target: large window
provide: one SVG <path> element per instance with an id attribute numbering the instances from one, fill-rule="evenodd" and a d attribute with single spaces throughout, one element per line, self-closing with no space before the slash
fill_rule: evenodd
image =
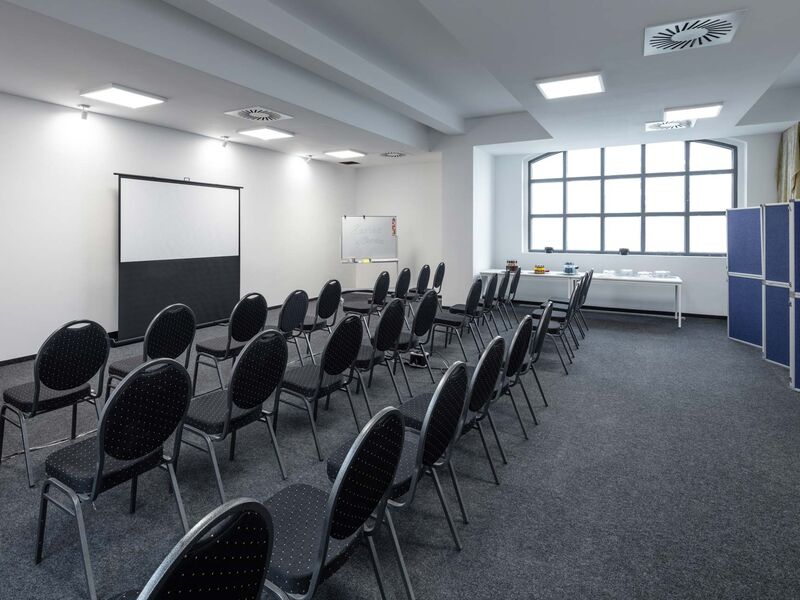
<path id="1" fill-rule="evenodd" d="M 528 162 L 529 191 L 529 251 L 541 251 L 548 247 L 558 252 L 617 252 L 624 247 L 631 253 L 699 255 L 720 255 L 726 252 L 725 210 L 736 206 L 737 174 L 736 147 L 709 141 L 675 142 L 578 150 L 546 154 Z"/>

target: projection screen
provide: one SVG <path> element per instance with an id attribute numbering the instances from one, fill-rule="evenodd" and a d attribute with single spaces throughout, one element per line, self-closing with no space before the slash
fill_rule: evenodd
<path id="1" fill-rule="evenodd" d="M 179 302 L 188 305 L 194 312 L 198 325 L 211 323 L 226 319 L 240 295 L 240 187 L 119 174 L 119 290 L 118 309 L 119 323 L 118 340 L 127 340 L 142 337 L 150 321 L 164 307 Z"/>

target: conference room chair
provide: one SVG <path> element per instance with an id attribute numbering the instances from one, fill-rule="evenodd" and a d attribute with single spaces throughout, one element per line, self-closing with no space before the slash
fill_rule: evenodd
<path id="1" fill-rule="evenodd" d="M 304 335 L 309 353 L 313 364 L 317 364 L 311 341 L 312 334 L 318 331 L 327 330 L 329 334 L 336 323 L 339 307 L 341 303 L 342 290 L 341 283 L 335 279 L 331 279 L 324 284 L 318 295 L 313 314 L 306 315 L 299 329 Z"/>
<path id="2" fill-rule="evenodd" d="M 586 301 L 593 276 L 594 270 L 590 269 L 589 271 L 585 272 L 581 279 L 582 285 L 582 292 L 575 308 L 574 321 L 582 338 L 586 338 L 584 328 L 588 332 L 588 325 L 583 314 L 582 309 Z M 550 301 L 555 305 L 554 312 L 558 315 L 566 312 L 568 307 L 569 299 L 551 299 Z"/>
<path id="3" fill-rule="evenodd" d="M 569 302 L 565 305 L 555 305 L 553 313 L 552 320 L 557 322 L 565 320 L 567 329 L 575 345 L 575 349 L 580 347 L 579 341 L 574 329 L 573 324 L 578 327 L 582 337 L 586 337 L 577 318 L 577 312 L 584 297 L 586 289 L 586 283 L 588 279 L 588 272 L 582 275 L 575 285 L 580 287 L 580 293 L 569 296 L 571 301 L 575 295 L 573 307 L 573 302 Z M 532 314 L 536 319 L 541 311 L 541 307 L 533 310 Z M 570 336 L 565 339 L 569 342 Z"/>
<path id="4" fill-rule="evenodd" d="M 135 368 L 147 361 L 159 358 L 171 358 L 177 360 L 184 355 L 183 365 L 188 369 L 191 349 L 194 341 L 196 329 L 196 321 L 194 313 L 189 307 L 183 304 L 177 303 L 166 307 L 159 312 L 149 324 L 145 333 L 141 355 L 136 355 L 110 363 L 108 369 L 109 376 L 107 381 L 106 398 L 109 396 L 114 383 L 120 381 Z"/>
<path id="5" fill-rule="evenodd" d="M 485 324 L 489 333 L 489 339 L 493 338 L 489 320 L 495 325 L 495 334 L 500 335 L 493 313 L 496 300 L 496 295 L 498 277 L 497 274 L 491 274 L 488 278 L 487 286 L 484 291 L 483 297 L 479 303 L 477 312 L 475 316 L 475 321 L 476 329 L 480 343 L 479 350 L 485 346 L 480 331 L 479 326 L 481 322 Z M 465 314 L 466 304 L 455 304 L 449 308 L 450 313 Z"/>
<path id="6" fill-rule="evenodd" d="M 506 270 L 504 272 L 497 290 L 497 294 L 494 306 L 504 326 L 504 330 L 507 331 L 511 328 L 511 320 L 506 308 L 506 303 L 510 277 L 510 271 Z"/>
<path id="7" fill-rule="evenodd" d="M 214 449 L 215 443 L 222 443 L 230 436 L 229 460 L 234 460 L 237 431 L 249 425 L 260 422 L 266 425 L 282 477 L 286 478 L 285 469 L 271 421 L 272 413 L 264 409 L 264 404 L 280 384 L 285 372 L 288 358 L 288 348 L 284 333 L 274 330 L 267 330 L 251 340 L 236 359 L 228 388 L 215 390 L 197 397 L 191 401 L 184 425 L 184 431 L 201 440 L 202 446 L 184 434 L 183 443 L 208 454 L 211 462 L 221 503 L 225 502 L 226 498 L 219 467 Z"/>
<path id="8" fill-rule="evenodd" d="M 411 279 L 411 272 L 409 268 L 403 268 L 399 274 L 395 284 L 395 288 L 391 294 L 392 298 L 400 299 L 403 304 L 404 310 L 407 313 L 410 306 L 407 297 Z M 407 319 L 406 320 L 406 326 L 409 327 Z"/>
<path id="9" fill-rule="evenodd" d="M 305 365 L 287 370 L 275 396 L 273 412 L 273 434 L 277 432 L 279 407 L 282 403 L 307 412 L 314 442 L 319 460 L 323 460 L 316 429 L 319 403 L 323 397 L 329 402 L 331 395 L 339 390 L 346 393 L 358 431 L 360 427 L 349 388 L 354 374 L 363 389 L 364 385 L 359 370 L 353 368 L 362 344 L 363 328 L 361 319 L 355 314 L 345 316 L 333 330 L 322 352 L 319 364 Z M 281 398 L 284 393 L 300 400 L 303 405 Z M 371 407 L 365 390 L 364 399 L 368 414 L 372 416 Z"/>
<path id="10" fill-rule="evenodd" d="M 186 369 L 173 359 L 155 359 L 136 368 L 115 388 L 103 409 L 96 434 L 54 452 L 47 457 L 45 467 L 48 478 L 42 485 L 35 561 L 38 565 L 42 559 L 47 513 L 49 503 L 76 519 L 85 574 L 90 598 L 97 599 L 81 504 L 87 501 L 93 504 L 101 494 L 130 481 L 130 513 L 135 513 L 138 478 L 153 469 L 162 468 L 166 470 L 184 531 L 189 530 L 173 463 L 177 460 L 181 442 L 182 425 L 191 396 L 192 382 Z M 173 436 L 172 454 L 165 454 L 164 445 Z"/>
<path id="11" fill-rule="evenodd" d="M 110 343 L 105 329 L 96 322 L 88 320 L 77 320 L 65 324 L 49 335 L 38 351 L 34 362 L 33 381 L 7 388 L 3 393 L 3 401 L 0 407 L 0 460 L 2 455 L 6 421 L 20 431 L 26 471 L 29 487 L 34 487 L 31 459 L 31 446 L 28 431 L 28 421 L 40 415 L 71 406 L 72 412 L 70 439 L 75 439 L 76 435 L 78 403 L 87 402 L 92 403 L 98 416 L 100 412 L 98 404 L 103 388 L 103 380 L 110 349 Z M 97 376 L 97 388 L 91 385 Z"/>
<path id="12" fill-rule="evenodd" d="M 449 337 L 455 336 L 460 346 L 465 362 L 468 361 L 462 340 L 462 335 L 465 328 L 469 330 L 472 336 L 479 354 L 483 345 L 478 340 L 476 333 L 477 326 L 475 322 L 479 314 L 479 305 L 482 288 L 482 281 L 480 277 L 474 280 L 469 289 L 462 313 L 440 310 L 435 317 L 430 342 L 430 353 L 434 354 L 435 333 L 439 331 L 445 334 L 445 346 L 447 346 Z"/>
<path id="13" fill-rule="evenodd" d="M 572 350 L 568 335 L 569 331 L 569 326 L 574 315 L 578 300 L 580 296 L 582 288 L 582 284 L 579 280 L 573 289 L 570 298 L 570 302 L 565 313 L 558 315 L 552 314 L 549 325 L 547 329 L 548 337 L 553 340 L 553 344 L 556 350 L 563 367 L 565 374 L 569 374 L 566 364 L 562 356 L 556 340 L 560 341 L 570 364 L 573 363 L 574 352 Z M 537 324 L 542 312 L 534 312 L 532 316 Z"/>
<path id="14" fill-rule="evenodd" d="M 263 503 L 273 519 L 274 543 L 266 584 L 271 593 L 291 595 L 294 599 L 311 599 L 321 585 L 349 560 L 360 543 L 366 543 L 381 597 L 387 597 L 374 539 L 384 519 L 387 501 L 403 449 L 404 429 L 400 412 L 395 408 L 387 407 L 374 416 L 365 426 L 352 445 L 347 448 L 330 492 L 305 484 L 292 484 Z"/>
<path id="15" fill-rule="evenodd" d="M 455 470 L 452 463 L 452 450 L 459 436 L 466 409 L 466 396 L 468 381 L 466 366 L 463 362 L 457 361 L 451 365 L 435 389 L 420 430 L 406 429 L 401 458 L 391 488 L 389 511 L 406 509 L 412 505 L 421 479 L 426 476 L 432 479 L 456 547 L 460 551 L 462 545 L 443 492 L 439 475 L 441 470 L 447 469 L 450 473 L 464 522 L 468 522 Z M 330 480 L 335 480 L 346 462 L 348 447 L 346 443 L 333 452 L 327 461 L 327 473 Z"/>
<path id="16" fill-rule="evenodd" d="M 385 304 L 389 289 L 390 281 L 390 277 L 388 271 L 382 271 L 377 277 L 374 285 L 372 294 L 367 298 L 359 297 L 349 299 L 345 299 L 343 307 L 345 314 L 351 313 L 360 315 L 364 323 L 367 335 L 369 335 L 369 328 L 371 316 L 380 313 Z"/>
<path id="17" fill-rule="evenodd" d="M 265 579 L 273 548 L 273 522 L 270 514 L 262 504 L 250 498 L 236 498 L 213 510 L 202 519 L 176 544 L 159 565 L 143 589 L 130 591 L 114 596 L 108 600 L 171 600 L 175 598 L 200 598 L 207 600 L 257 599 L 262 597 Z"/>
<path id="18" fill-rule="evenodd" d="M 428 286 L 430 279 L 431 270 L 430 265 L 424 263 L 418 274 L 417 282 L 415 287 L 410 288 L 407 298 L 411 304 L 412 310 L 413 312 L 413 303 L 418 302 L 428 290 Z"/>
<path id="19" fill-rule="evenodd" d="M 545 406 L 548 406 L 547 399 L 536 371 L 535 366 L 539 359 L 543 350 L 544 342 L 547 337 L 554 305 L 551 301 L 546 301 L 543 308 L 531 339 L 530 350 L 528 357 L 524 362 L 520 372 L 520 379 L 529 372 L 533 374 L 533 376 L 543 400 Z"/>
<path id="20" fill-rule="evenodd" d="M 485 437 L 482 423 L 487 420 L 493 432 L 504 462 L 506 462 L 505 454 L 490 413 L 491 400 L 497 396 L 505 359 L 506 343 L 504 339 L 498 336 L 489 342 L 476 367 L 466 367 L 470 380 L 467 396 L 467 411 L 459 439 L 474 430 L 478 431 L 495 483 L 500 483 Z M 422 428 L 433 394 L 427 393 L 416 396 L 400 408 L 403 414 L 405 426 L 418 431 Z"/>
<path id="21" fill-rule="evenodd" d="M 518 267 L 514 272 L 514 276 L 511 280 L 509 290 L 504 303 L 506 310 L 510 309 L 517 323 L 519 323 L 519 319 L 514 306 L 514 302 L 516 299 L 518 288 L 522 270 Z"/>
<path id="22" fill-rule="evenodd" d="M 241 351 L 248 341 L 264 329 L 267 317 L 268 307 L 266 299 L 260 293 L 251 293 L 242 297 L 233 308 L 228 324 L 227 335 L 209 339 L 195 344 L 196 354 L 193 382 L 196 390 L 198 370 L 200 365 L 212 367 L 216 370 L 219 382 L 219 388 L 224 388 L 219 363 L 234 359 Z"/>
<path id="23" fill-rule="evenodd" d="M 300 364 L 303 365 L 303 360 L 298 338 L 303 337 L 303 333 L 299 330 L 303 323 L 307 314 L 309 301 L 307 293 L 303 290 L 295 290 L 288 295 L 281 307 L 278 318 L 278 329 L 285 337 L 287 341 L 293 343 L 296 349 Z"/>
<path id="24" fill-rule="evenodd" d="M 435 270 L 432 284 L 432 288 L 436 291 L 439 298 L 441 301 L 441 290 L 442 290 L 445 273 L 445 262 L 440 262 Z"/>
<path id="25" fill-rule="evenodd" d="M 398 352 L 398 343 L 403 327 L 405 316 L 405 311 L 402 300 L 395 298 L 382 311 L 378 324 L 369 344 L 362 344 L 354 364 L 354 370 L 369 374 L 367 386 L 371 388 L 375 367 L 381 365 L 386 367 L 398 399 L 398 403 L 402 404 L 401 396 L 397 386 L 392 367 L 399 361 L 404 378 L 411 396 L 411 389 L 405 368 Z M 360 378 L 356 388 L 356 393 L 360 392 Z"/>
<path id="26" fill-rule="evenodd" d="M 424 347 L 430 340 L 434 321 L 438 308 L 438 298 L 435 290 L 428 290 L 422 297 L 418 309 L 415 314 L 410 330 L 401 332 L 397 345 L 397 350 L 402 361 L 402 355 L 406 355 L 418 350 L 429 373 L 431 383 L 435 383 L 428 356 Z"/>
<path id="27" fill-rule="evenodd" d="M 506 360 L 502 383 L 500 387 L 500 397 L 507 395 L 510 399 L 513 408 L 516 415 L 525 439 L 529 439 L 512 390 L 519 386 L 522 391 L 535 425 L 539 425 L 531 403 L 521 379 L 522 368 L 529 354 L 529 350 L 533 333 L 533 318 L 529 315 L 525 315 L 515 331 L 508 349 L 508 355 Z"/>

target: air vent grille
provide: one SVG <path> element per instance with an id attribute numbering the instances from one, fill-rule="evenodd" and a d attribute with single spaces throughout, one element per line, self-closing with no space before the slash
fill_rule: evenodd
<path id="1" fill-rule="evenodd" d="M 400 158 L 406 156 L 406 154 L 402 152 L 396 151 L 389 151 L 387 152 L 381 153 L 381 156 L 388 158 Z"/>
<path id="2" fill-rule="evenodd" d="M 659 121 L 646 123 L 645 130 L 646 132 L 677 130 L 690 128 L 694 126 L 695 121 L 691 120 L 683 120 L 679 121 Z"/>
<path id="3" fill-rule="evenodd" d="M 261 123 L 279 121 L 293 118 L 292 116 L 260 106 L 255 106 L 229 111 L 224 114 L 236 117 L 249 121 Z"/>
<path id="4" fill-rule="evenodd" d="M 724 44 L 731 42 L 740 24 L 744 11 L 737 11 L 729 13 L 680 21 L 646 28 L 644 38 L 644 56 L 660 54 Z"/>

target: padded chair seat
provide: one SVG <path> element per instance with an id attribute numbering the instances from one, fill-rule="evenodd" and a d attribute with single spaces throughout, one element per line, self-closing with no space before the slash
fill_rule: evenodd
<path id="1" fill-rule="evenodd" d="M 403 403 L 399 408 L 404 418 L 404 423 L 406 427 L 417 431 L 421 430 L 424 419 L 427 413 L 428 408 L 433 395 L 432 393 L 424 393 L 415 396 L 411 399 Z"/>
<path id="2" fill-rule="evenodd" d="M 317 556 L 325 518 L 327 514 L 328 493 L 306 484 L 294 484 L 282 490 L 264 503 L 272 518 L 274 530 L 273 548 L 269 566 L 268 579 L 286 592 L 301 594 L 307 592 Z M 359 539 L 358 534 L 344 540 L 330 539 L 324 567 L 321 574 L 322 581 L 334 574 L 347 560 L 354 550 Z"/>
<path id="3" fill-rule="evenodd" d="M 451 313 L 444 311 L 439 311 L 434 320 L 434 324 L 439 324 L 459 328 L 465 324 L 466 317 L 462 314 Z"/>
<path id="4" fill-rule="evenodd" d="M 284 376 L 282 387 L 307 397 L 312 397 L 316 390 L 319 377 L 320 367 L 317 365 L 312 364 L 289 369 L 287 370 Z M 332 376 L 324 372 L 321 386 L 320 395 L 324 395 L 341 387 L 343 379 L 342 375 Z"/>
<path id="5" fill-rule="evenodd" d="M 358 355 L 355 362 L 356 367 L 362 369 L 369 368 L 371 359 L 375 361 L 371 364 L 375 365 L 384 363 L 385 357 L 384 353 L 373 349 L 372 345 L 361 345 Z"/>
<path id="6" fill-rule="evenodd" d="M 72 444 L 54 452 L 47 457 L 45 463 L 46 476 L 55 478 L 72 488 L 77 493 L 91 493 L 97 467 L 98 453 L 98 439 L 94 436 Z M 130 461 L 116 459 L 107 454 L 105 458 L 103 473 L 103 484 L 102 489 L 106 490 L 129 480 L 134 476 L 146 472 L 159 465 L 163 454 L 163 449 L 160 447 L 141 459 Z"/>
<path id="7" fill-rule="evenodd" d="M 551 315 L 551 319 L 548 325 L 548 333 L 559 333 L 561 329 L 559 322 L 563 322 L 563 319 L 560 321 L 555 320 Z M 534 332 L 538 326 L 538 317 L 534 316 L 533 318 Z M 510 344 L 510 338 L 508 341 Z"/>
<path id="8" fill-rule="evenodd" d="M 196 343 L 196 352 L 201 352 L 219 358 L 225 358 L 228 341 L 228 336 L 213 338 Z M 245 346 L 247 342 L 240 342 L 230 339 L 230 349 L 227 356 L 232 357 L 238 355 Z"/>
<path id="9" fill-rule="evenodd" d="M 210 435 L 221 434 L 224 428 L 228 406 L 227 391 L 219 389 L 193 399 L 190 404 L 185 423 Z M 260 405 L 250 410 L 243 410 L 234 403 L 232 407 L 230 428 L 234 430 L 258 420 L 262 409 Z"/>
<path id="10" fill-rule="evenodd" d="M 138 355 L 127 358 L 109 364 L 109 375 L 111 375 L 123 378 L 131 372 L 137 367 L 143 363 L 142 357 Z"/>
<path id="11" fill-rule="evenodd" d="M 374 305 L 368 300 L 349 300 L 344 303 L 343 310 L 346 313 L 368 314 L 372 311 L 377 311 L 382 305 Z"/>
<path id="12" fill-rule="evenodd" d="M 305 316 L 303 323 L 300 325 L 299 329 L 305 332 L 311 332 L 325 329 L 327 326 L 327 320 L 317 320 L 315 324 L 315 314 Z"/>
<path id="13" fill-rule="evenodd" d="M 409 491 L 416 464 L 416 460 L 419 443 L 419 436 L 416 432 L 406 431 L 403 448 L 400 460 L 394 477 L 391 498 L 396 500 L 402 497 Z M 329 457 L 327 463 L 327 474 L 329 479 L 334 482 L 354 440 L 349 442 L 338 447 Z"/>
<path id="14" fill-rule="evenodd" d="M 400 335 L 398 339 L 398 350 L 402 351 L 406 351 L 410 350 L 418 345 L 418 338 L 410 332 L 404 331 Z"/>
<path id="15" fill-rule="evenodd" d="M 41 413 L 71 405 L 94 395 L 92 388 L 89 384 L 69 390 L 53 390 L 40 385 L 40 394 L 37 412 Z M 3 401 L 25 413 L 30 413 L 33 407 L 35 384 L 30 382 L 6 389 L 3 393 Z"/>

